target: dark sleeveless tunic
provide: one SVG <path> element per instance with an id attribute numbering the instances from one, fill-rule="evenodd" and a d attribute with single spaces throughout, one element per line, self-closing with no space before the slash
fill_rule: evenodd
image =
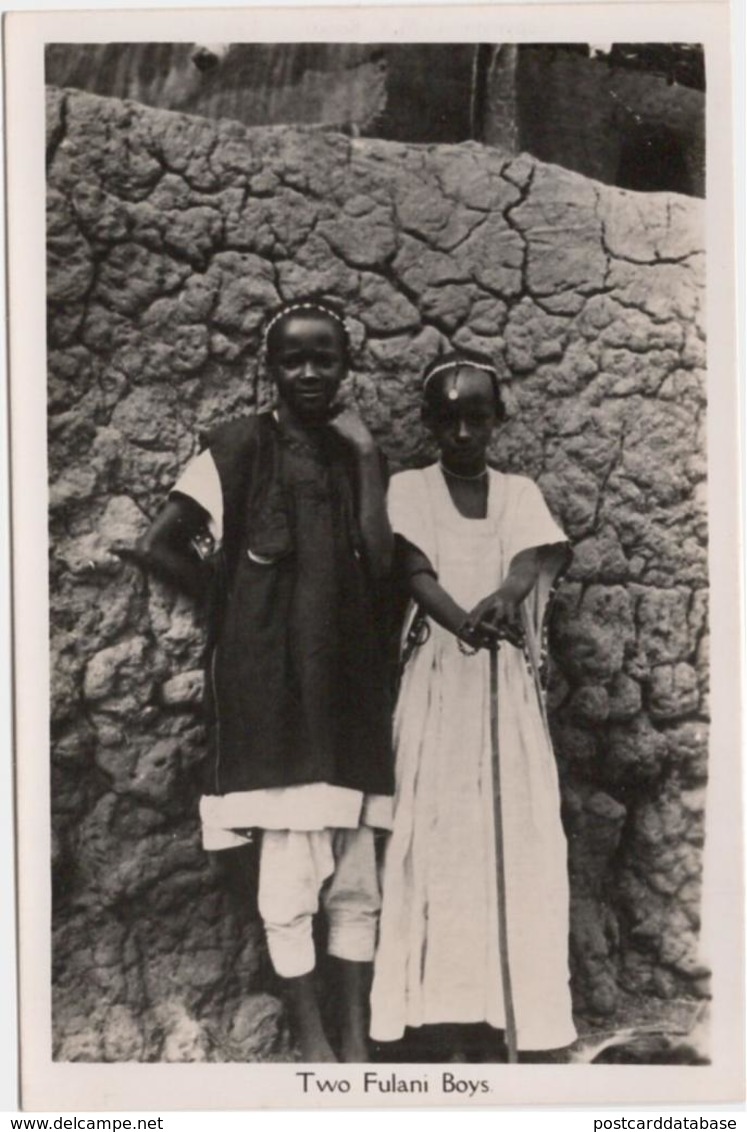
<path id="1" fill-rule="evenodd" d="M 224 538 L 215 586 L 206 689 L 212 764 L 205 792 L 216 794 L 321 782 L 377 794 L 392 794 L 391 712 L 386 663 L 386 628 L 382 598 L 367 572 L 356 515 L 356 465 L 345 443 L 331 430 L 324 430 L 318 449 L 285 433 L 270 413 L 223 425 L 209 439 L 209 448 L 220 477 L 224 508 Z"/>

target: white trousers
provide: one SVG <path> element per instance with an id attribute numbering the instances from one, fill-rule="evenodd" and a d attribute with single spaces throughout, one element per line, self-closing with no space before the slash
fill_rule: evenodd
<path id="1" fill-rule="evenodd" d="M 309 973 L 316 966 L 312 932 L 312 918 L 319 908 L 320 900 L 328 919 L 328 953 L 337 958 L 361 962 L 373 961 L 379 910 L 381 903 L 375 855 L 373 829 L 365 826 L 353 829 L 326 829 L 318 831 L 263 830 L 260 857 L 258 906 L 264 923 L 270 956 L 276 972 L 283 977 L 295 977 Z"/>

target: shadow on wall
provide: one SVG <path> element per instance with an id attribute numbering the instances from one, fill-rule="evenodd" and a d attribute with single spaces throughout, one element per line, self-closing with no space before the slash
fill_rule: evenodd
<path id="1" fill-rule="evenodd" d="M 73 92 L 48 91 L 48 360 L 54 911 L 54 1049 L 60 1060 L 263 1060 L 291 1056 L 250 893 L 251 853 L 226 885 L 200 846 L 196 810 L 204 746 L 200 712 L 202 635 L 189 604 L 111 556 L 111 547 L 132 544 L 148 524 L 207 429 L 233 415 L 252 411 L 267 393 L 258 366 L 261 322 L 278 301 L 310 293 L 335 297 L 346 309 L 355 356 L 348 391 L 397 467 L 413 465 L 427 450 L 418 407 L 422 369 L 450 343 L 506 358 L 508 419 L 491 454 L 500 468 L 533 476 L 576 548 L 572 571 L 560 592 L 551 631 L 555 662 L 550 701 L 571 854 L 573 997 L 583 1024 L 611 1028 L 688 1009 L 709 990 L 698 947 L 708 708 L 703 209 L 699 201 L 675 195 L 626 193 L 523 155 L 515 158 L 475 143 L 421 147 L 314 130 L 245 128 Z"/>
<path id="2" fill-rule="evenodd" d="M 46 53 L 47 82 L 212 118 L 231 117 L 246 125 L 311 124 L 331 126 L 353 134 L 407 142 L 440 143 L 480 140 L 514 156 L 522 151 L 610 184 L 639 191 L 669 191 L 702 196 L 705 190 L 705 85 L 702 48 L 689 44 L 609 45 L 604 55 L 584 44 L 139 44 L 48 45 Z"/>
<path id="3" fill-rule="evenodd" d="M 626 135 L 621 145 L 617 175 L 614 182 L 620 187 L 638 191 L 671 191 L 694 195 L 693 180 L 688 164 L 686 148 L 681 139 L 669 128 L 663 125 L 640 126 Z M 702 191 L 696 195 L 703 195 Z"/>
<path id="4" fill-rule="evenodd" d="M 542 160 L 559 164 L 609 184 L 638 191 L 666 191 L 705 196 L 705 88 L 676 81 L 664 71 L 665 60 L 649 59 L 643 45 L 636 45 L 638 66 L 622 65 L 626 54 L 613 48 L 607 57 L 588 57 L 586 47 L 529 45 L 519 47 L 515 86 L 519 145 Z M 694 45 L 671 45 L 674 64 L 680 57 L 702 59 Z M 680 76 L 691 84 L 705 82 L 701 71 L 692 66 Z M 501 120 L 497 119 L 489 138 L 500 146 Z"/>

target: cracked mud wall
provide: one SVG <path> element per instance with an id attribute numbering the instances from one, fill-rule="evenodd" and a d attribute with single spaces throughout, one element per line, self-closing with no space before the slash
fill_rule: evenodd
<path id="1" fill-rule="evenodd" d="M 575 560 L 554 612 L 550 700 L 571 854 L 573 995 L 581 1019 L 608 1024 L 636 1003 L 652 1012 L 708 993 L 697 951 L 707 738 L 706 542 L 703 204 L 687 197 L 625 193 L 526 157 L 510 158 L 476 145 L 416 147 L 288 128 L 248 129 L 50 89 L 48 111 L 50 573 L 52 613 L 52 776 L 54 872 L 55 1057 L 86 1060 L 284 1058 L 290 1055 L 281 1010 L 252 902 L 252 854 L 217 858 L 200 850 L 195 798 L 203 743 L 199 710 L 201 632 L 188 603 L 109 556 L 111 546 L 131 543 L 153 517 L 206 427 L 265 402 L 269 392 L 258 369 L 259 325 L 277 300 L 313 291 L 338 297 L 349 314 L 356 355 L 349 391 L 397 468 L 429 452 L 419 419 L 417 376 L 447 341 L 506 356 L 508 417 L 492 452 L 500 468 L 534 476 L 575 546 Z"/>

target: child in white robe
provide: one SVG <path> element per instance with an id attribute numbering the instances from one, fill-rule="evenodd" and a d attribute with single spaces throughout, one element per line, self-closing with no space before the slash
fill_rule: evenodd
<path id="1" fill-rule="evenodd" d="M 495 368 L 479 355 L 453 354 L 440 359 L 425 372 L 423 418 L 440 446 L 440 462 L 421 470 L 404 471 L 391 480 L 388 507 L 412 604 L 404 639 L 409 642 L 395 717 L 396 781 L 394 824 L 385 859 L 382 909 L 372 997 L 371 1037 L 384 1042 L 401 1038 L 406 1028 L 441 1023 L 484 1023 L 505 1031 L 506 1017 L 501 968 L 490 717 L 490 648 L 499 643 L 497 692 L 508 966 L 519 1050 L 547 1050 L 568 1045 L 575 1037 L 569 989 L 567 848 L 561 823 L 558 779 L 539 682 L 544 614 L 552 587 L 569 554 L 566 538 L 550 514 L 537 486 L 526 477 L 501 474 L 486 465 L 486 446 L 504 414 Z"/>

